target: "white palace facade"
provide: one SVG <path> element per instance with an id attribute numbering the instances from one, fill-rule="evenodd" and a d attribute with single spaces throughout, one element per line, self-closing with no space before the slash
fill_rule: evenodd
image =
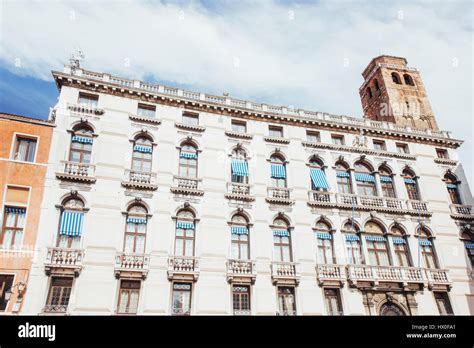
<path id="1" fill-rule="evenodd" d="M 61 95 L 49 118 L 55 121 L 37 241 L 38 253 L 34 259 L 22 314 L 121 315 L 405 315 L 474 314 L 473 275 L 474 252 L 472 196 L 456 150 L 463 142 L 438 129 L 417 70 L 406 66 L 404 58 L 383 56 L 374 59 L 363 74 L 365 80 L 360 90 L 365 118 L 355 118 L 264 104 L 167 87 L 85 70 L 74 61 L 61 72 L 52 72 Z M 385 102 L 393 106 L 402 100 L 405 110 L 396 109 L 385 121 L 377 110 Z"/>

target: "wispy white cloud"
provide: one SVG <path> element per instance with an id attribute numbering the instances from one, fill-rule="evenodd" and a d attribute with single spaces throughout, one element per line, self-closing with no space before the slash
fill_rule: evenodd
<path id="1" fill-rule="evenodd" d="M 461 153 L 472 183 L 472 113 L 473 109 L 472 64 L 473 6 L 471 2 L 368 2 L 364 1 L 296 2 L 253 1 L 241 2 L 194 2 L 96 1 L 42 2 L 2 1 L 0 62 L 12 72 L 50 80 L 50 69 L 60 69 L 76 46 L 80 46 L 86 54 L 85 67 L 135 78 L 149 76 L 213 93 L 230 92 L 233 96 L 336 113 L 358 116 L 362 114 L 358 93 L 362 79 L 360 74 L 372 57 L 383 53 L 407 57 L 409 64 L 421 71 L 433 108 L 441 128 L 453 131 L 454 136 L 465 139 Z M 21 68 L 15 67 L 15 59 L 21 59 Z"/>

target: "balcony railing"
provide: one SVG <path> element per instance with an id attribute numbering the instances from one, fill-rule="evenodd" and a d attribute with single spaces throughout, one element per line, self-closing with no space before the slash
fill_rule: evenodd
<path id="1" fill-rule="evenodd" d="M 296 310 L 281 310 L 277 312 L 276 311 L 276 316 L 296 316 L 297 314 L 296 315 Z"/>
<path id="2" fill-rule="evenodd" d="M 239 281 L 247 279 L 253 283 L 256 277 L 256 273 L 255 262 L 251 260 L 229 259 L 227 262 L 227 280 L 230 282 L 236 279 L 240 280 Z"/>
<path id="3" fill-rule="evenodd" d="M 68 161 L 61 161 L 62 168 L 56 174 L 56 178 L 63 180 L 86 182 L 92 183 L 96 181 L 94 174 L 95 170 L 95 166 L 91 164 L 74 162 Z"/>
<path id="4" fill-rule="evenodd" d="M 271 267 L 271 271 L 272 279 L 273 283 L 299 283 L 300 276 L 297 267 L 297 263 L 291 262 L 272 262 Z"/>
<path id="5" fill-rule="evenodd" d="M 82 264 L 84 256 L 84 251 L 79 249 L 71 249 L 56 247 L 52 248 L 48 248 L 45 263 L 45 270 L 48 275 L 56 269 L 63 269 L 71 272 L 78 275 L 82 269 Z"/>
<path id="6" fill-rule="evenodd" d="M 308 192 L 309 203 L 312 205 L 331 205 L 335 204 L 334 194 L 330 193 L 331 192 L 319 191 L 312 190 Z"/>
<path id="7" fill-rule="evenodd" d="M 226 198 L 240 200 L 250 201 L 256 199 L 250 194 L 251 192 L 251 186 L 248 184 L 238 183 L 234 183 L 230 182 L 232 183 L 227 183 L 227 191 Z"/>
<path id="8" fill-rule="evenodd" d="M 131 170 L 126 170 L 124 178 L 121 184 L 125 187 L 146 190 L 156 190 L 158 187 L 156 183 L 156 173 L 147 172 L 143 172 Z"/>
<path id="9" fill-rule="evenodd" d="M 196 281 L 199 275 L 199 260 L 197 257 L 185 256 L 170 256 L 168 260 L 168 277 L 170 280 L 175 279 L 186 279 Z"/>
<path id="10" fill-rule="evenodd" d="M 472 206 L 459 204 L 451 204 L 450 207 L 451 210 L 451 214 L 456 215 L 463 216 L 471 216 L 472 218 Z"/>
<path id="11" fill-rule="evenodd" d="M 233 313 L 235 315 L 239 315 L 244 316 L 251 315 L 251 311 L 249 310 L 234 310 Z"/>
<path id="12" fill-rule="evenodd" d="M 65 314 L 67 311 L 68 306 L 66 305 L 47 305 L 43 308 L 43 312 L 46 313 L 52 313 Z"/>
<path id="13" fill-rule="evenodd" d="M 290 204 L 294 203 L 294 200 L 291 199 L 291 194 L 290 196 L 291 189 L 287 188 L 283 188 L 269 187 L 267 190 L 267 196 L 266 200 L 271 203 L 275 203 Z"/>
<path id="14" fill-rule="evenodd" d="M 426 272 L 429 285 L 446 285 L 450 286 L 451 282 L 448 275 L 448 270 L 440 269 L 425 269 L 425 273 Z"/>
<path id="15" fill-rule="evenodd" d="M 116 255 L 115 260 L 115 271 L 116 277 L 120 277 L 121 273 L 131 274 L 131 272 L 137 272 L 142 278 L 146 278 L 149 270 L 150 258 L 149 254 L 140 254 L 120 252 Z"/>
<path id="16" fill-rule="evenodd" d="M 182 194 L 199 195 L 203 195 L 204 191 L 200 187 L 201 179 L 187 177 L 175 176 L 173 181 L 173 185 L 170 190 L 175 193 Z"/>
<path id="17" fill-rule="evenodd" d="M 73 113 L 84 115 L 102 115 L 104 112 L 104 110 L 99 108 L 96 106 L 92 104 L 68 104 L 67 108 Z"/>
<path id="18" fill-rule="evenodd" d="M 172 315 L 174 315 L 189 316 L 191 314 L 190 311 L 190 309 L 176 308 L 172 308 Z"/>
<path id="19" fill-rule="evenodd" d="M 330 264 L 318 264 L 316 267 L 317 278 L 319 283 L 323 284 L 326 282 L 330 282 L 334 281 L 339 282 L 344 282 L 347 278 L 344 265 Z"/>

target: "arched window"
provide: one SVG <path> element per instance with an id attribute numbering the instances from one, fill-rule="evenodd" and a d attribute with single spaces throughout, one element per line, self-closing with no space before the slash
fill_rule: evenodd
<path id="1" fill-rule="evenodd" d="M 124 252 L 128 253 L 132 253 L 143 254 L 145 251 L 146 236 L 147 224 L 147 210 L 144 206 L 140 205 L 134 205 L 129 208 L 127 212 L 126 223 L 125 237 L 124 244 Z"/>
<path id="2" fill-rule="evenodd" d="M 248 184 L 249 172 L 247 159 L 247 155 L 245 149 L 237 148 L 232 151 L 231 168 L 231 182 L 236 183 Z"/>
<path id="3" fill-rule="evenodd" d="M 195 228 L 194 221 L 195 217 L 192 211 L 184 209 L 179 211 L 177 215 L 176 223 L 175 238 L 175 249 L 174 253 L 178 256 L 194 256 L 195 242 Z"/>
<path id="4" fill-rule="evenodd" d="M 457 178 L 450 174 L 445 174 L 444 178 L 450 199 L 453 204 L 462 204 L 459 191 Z"/>
<path id="5" fill-rule="evenodd" d="M 181 147 L 180 151 L 179 168 L 179 176 L 193 178 L 197 177 L 198 161 L 198 152 L 196 146 L 190 143 L 184 143 Z"/>
<path id="6" fill-rule="evenodd" d="M 412 78 L 409 74 L 405 74 L 403 75 L 405 83 L 406 84 L 412 86 L 414 86 L 414 82 Z"/>
<path id="7" fill-rule="evenodd" d="M 249 259 L 249 224 L 247 219 L 244 215 L 237 214 L 232 217 L 231 222 L 231 249 L 232 259 L 245 260 Z"/>
<path id="8" fill-rule="evenodd" d="M 291 237 L 289 229 L 289 224 L 285 219 L 281 218 L 276 218 L 273 223 L 272 227 L 273 231 L 274 247 L 274 260 L 281 262 L 292 262 Z"/>
<path id="9" fill-rule="evenodd" d="M 334 255 L 333 242 L 333 236 L 331 232 L 331 228 L 327 222 L 321 220 L 316 223 L 314 230 L 317 240 L 317 258 L 319 264 L 331 264 L 335 263 Z"/>
<path id="10" fill-rule="evenodd" d="M 77 163 L 90 164 L 93 140 L 93 130 L 90 126 L 85 123 L 82 123 L 73 128 L 73 133 L 71 139 L 70 149 L 69 156 L 69 161 Z"/>
<path id="11" fill-rule="evenodd" d="M 393 226 L 391 229 L 391 238 L 395 256 L 396 262 L 398 266 L 407 267 L 412 266 L 412 264 L 408 245 L 405 233 L 401 228 L 397 226 Z"/>
<path id="12" fill-rule="evenodd" d="M 357 184 L 357 192 L 359 195 L 370 196 L 376 196 L 377 194 L 375 182 L 375 177 L 371 174 L 372 170 L 369 165 L 361 161 L 359 161 L 354 164 L 355 170 L 355 177 Z"/>
<path id="13" fill-rule="evenodd" d="M 431 233 L 422 226 L 418 226 L 416 234 L 418 237 L 418 242 L 420 247 L 421 257 L 423 261 L 424 267 L 429 268 L 438 268 L 438 264 L 436 256 L 432 239 Z"/>
<path id="14" fill-rule="evenodd" d="M 152 159 L 153 145 L 152 139 L 147 136 L 140 135 L 135 138 L 134 142 L 132 160 L 132 171 L 137 172 L 150 173 L 152 166 Z"/>
<path id="15" fill-rule="evenodd" d="M 380 316 L 405 316 L 405 314 L 403 310 L 398 306 L 393 303 L 389 302 L 385 303 L 380 307 Z"/>
<path id="16" fill-rule="evenodd" d="M 370 100 L 373 96 L 372 91 L 370 87 L 367 88 L 367 93 Z"/>
<path id="17" fill-rule="evenodd" d="M 336 171 L 337 181 L 338 191 L 341 193 L 353 193 L 349 169 L 348 165 L 342 162 L 337 162 L 335 167 Z"/>
<path id="18" fill-rule="evenodd" d="M 63 201 L 61 208 L 61 215 L 59 225 L 59 235 L 57 241 L 57 246 L 63 248 L 70 248 L 75 249 L 79 248 L 84 216 L 84 203 L 81 199 L 74 197 L 70 197 Z"/>
<path id="19" fill-rule="evenodd" d="M 374 82 L 375 87 L 376 91 L 380 92 L 378 91 L 380 91 L 380 87 L 377 79 L 375 79 Z"/>
<path id="20" fill-rule="evenodd" d="M 365 231 L 366 235 L 365 237 L 369 261 L 371 265 L 384 266 L 388 266 L 391 264 L 389 256 L 387 240 L 385 236 L 385 231 L 377 222 L 373 221 L 368 221 L 365 226 Z"/>
<path id="21" fill-rule="evenodd" d="M 395 190 L 393 183 L 392 173 L 391 173 L 390 169 L 389 169 L 385 167 L 380 167 L 379 169 L 380 181 L 381 185 L 382 193 L 384 197 L 394 198 L 396 197 Z"/>
<path id="22" fill-rule="evenodd" d="M 361 243 L 360 238 L 360 232 L 359 228 L 352 219 L 343 225 L 342 231 L 345 236 L 345 242 L 348 261 L 349 264 L 362 264 L 364 263 Z"/>
<path id="23" fill-rule="evenodd" d="M 316 191 L 328 191 L 329 187 L 324 170 L 322 161 L 314 155 L 309 162 L 310 172 L 311 190 Z"/>
<path id="24" fill-rule="evenodd" d="M 461 238 L 463 242 L 469 259 L 472 267 L 474 267 L 474 239 L 472 235 L 466 232 L 464 232 L 463 234 L 462 232 Z"/>
<path id="25" fill-rule="evenodd" d="M 395 72 L 391 72 L 392 80 L 395 84 L 401 84 L 401 82 L 399 74 Z"/>
<path id="26" fill-rule="evenodd" d="M 272 187 L 279 188 L 283 188 L 287 187 L 287 183 L 286 166 L 284 158 L 282 156 L 275 154 L 270 157 L 271 169 L 271 183 Z"/>
<path id="27" fill-rule="evenodd" d="M 408 197 L 411 200 L 420 200 L 420 194 L 419 192 L 417 179 L 415 174 L 410 170 L 407 169 L 403 171 L 402 175 L 404 178 L 405 186 L 407 191 Z"/>

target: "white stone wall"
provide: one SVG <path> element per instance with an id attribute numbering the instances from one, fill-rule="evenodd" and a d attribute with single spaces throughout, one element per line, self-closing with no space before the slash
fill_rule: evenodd
<path id="1" fill-rule="evenodd" d="M 151 255 L 150 271 L 141 288 L 138 314 L 170 314 L 171 298 L 171 284 L 167 278 L 167 257 L 173 252 L 174 224 L 172 217 L 183 204 L 170 191 L 174 175 L 178 174 L 178 147 L 189 133 L 175 127 L 175 122 L 180 121 L 183 109 L 157 104 L 157 116 L 162 122 L 156 129 L 134 124 L 127 115 L 136 113 L 138 100 L 100 94 L 99 107 L 105 110 L 104 115 L 90 121 L 98 135 L 94 140 L 91 164 L 95 164 L 97 182 L 84 189 L 78 185 L 61 183 L 55 176 L 55 172 L 61 169 L 60 160 L 67 160 L 70 138 L 68 131 L 81 117 L 71 116 L 66 103 L 76 103 L 79 90 L 63 86 L 60 95 L 48 169 L 37 244 L 41 251 L 32 268 L 23 314 L 39 314 L 46 302 L 49 280 L 44 271 L 46 248 L 56 245 L 59 211 L 55 206 L 73 189 L 78 190 L 89 209 L 85 217 L 81 247 L 85 250 L 84 269 L 75 280 L 69 308 L 70 314 L 113 314 L 116 308 L 119 282 L 114 276 L 114 257 L 123 247 L 125 218 L 122 213 L 133 199 L 121 185 L 125 170 L 130 168 L 132 151 L 131 138 L 145 127 L 157 143 L 153 152 L 153 172 L 157 173 L 158 189 L 151 198 L 142 198 L 152 213 L 147 229 L 146 252 Z M 294 261 L 300 264 L 301 280 L 296 292 L 298 315 L 327 315 L 322 289 L 316 281 L 316 240 L 311 228 L 323 212 L 336 230 L 334 240 L 338 263 L 345 264 L 344 241 L 339 228 L 352 213 L 326 210 L 313 212 L 307 203 L 310 180 L 307 162 L 313 152 L 321 156 L 328 167 L 326 172 L 332 191 L 336 190 L 336 179 L 333 167 L 337 157 L 342 154 L 351 165 L 361 154 L 341 153 L 330 150 L 305 150 L 300 141 L 306 139 L 305 127 L 284 126 L 284 134 L 290 141 L 289 145 L 269 144 L 262 139 L 268 134 L 268 122 L 247 120 L 247 131 L 254 139 L 242 142 L 250 157 L 250 183 L 256 200 L 246 211 L 253 225 L 250 231 L 251 258 L 257 262 L 257 279 L 251 290 L 252 314 L 273 315 L 278 310 L 276 288 L 271 284 L 270 265 L 272 259 L 273 237 L 269 226 L 279 211 L 285 211 L 293 226 L 292 239 Z M 193 287 L 192 314 L 232 314 L 231 286 L 226 282 L 226 261 L 230 256 L 230 231 L 227 223 L 235 209 L 224 196 L 230 177 L 229 153 L 238 141 L 227 137 L 224 132 L 231 129 L 231 118 L 209 113 L 200 113 L 200 125 L 207 127 L 203 133 L 192 133 L 200 148 L 198 176 L 202 181 L 203 196 L 190 205 L 197 211 L 196 246 L 195 253 L 200 259 L 200 277 Z M 420 176 L 419 183 L 423 201 L 428 201 L 433 214 L 428 225 L 435 235 L 435 245 L 442 268 L 448 268 L 454 286 L 449 294 L 455 314 L 471 314 L 473 309 L 471 270 L 463 245 L 459 240 L 458 228 L 450 216 L 447 190 L 441 179 L 445 171 L 433 161 L 436 154 L 433 146 L 409 143 L 410 153 L 417 156 L 417 162 L 380 156 L 366 156 L 376 169 L 384 160 L 394 170 L 397 197 L 408 199 L 400 174 L 406 163 Z M 265 199 L 270 179 L 270 165 L 267 160 L 276 147 L 280 149 L 289 161 L 287 167 L 288 185 L 296 202 L 292 208 L 271 209 Z M 365 314 L 361 293 L 346 284 L 341 290 L 344 313 L 350 315 Z M 439 314 L 432 293 L 427 288 L 416 295 L 419 315 Z M 462 181 L 464 204 L 471 204 L 472 199 L 461 166 L 455 171 Z M 401 216 L 399 220 L 412 237 L 418 219 Z M 410 248 L 416 265 L 417 240 L 410 236 Z M 356 213 L 356 219 L 361 225 L 370 218 L 368 213 Z M 330 132 L 321 130 L 321 142 L 331 143 Z M 396 152 L 394 140 L 386 139 L 388 151 Z M 394 221 L 379 214 L 388 228 Z M 352 144 L 353 135 L 345 134 L 345 144 Z M 449 149 L 450 158 L 457 159 L 456 151 Z"/>

